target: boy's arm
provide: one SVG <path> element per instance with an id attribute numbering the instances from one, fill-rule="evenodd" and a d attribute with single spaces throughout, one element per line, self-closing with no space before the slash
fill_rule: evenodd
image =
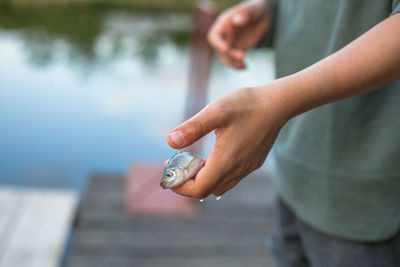
<path id="1" fill-rule="evenodd" d="M 339 51 L 309 67 L 293 75 L 284 78 L 287 85 L 283 93 L 287 96 L 288 105 L 294 112 L 292 116 L 299 114 L 318 106 L 338 100 L 368 92 L 379 88 L 400 78 L 400 14 L 395 14 L 380 23 L 371 29 L 366 33 Z M 296 86 L 291 86 L 295 83 L 299 84 Z"/>
<path id="2" fill-rule="evenodd" d="M 262 164 L 270 149 L 280 129 L 286 121 L 295 116 L 316 107 L 345 98 L 365 93 L 379 88 L 400 78 L 400 13 L 388 18 L 342 49 L 328 57 L 297 73 L 277 80 L 264 86 L 253 88 L 246 88 L 232 92 L 212 102 L 199 113 L 172 131 L 167 138 L 169 145 L 175 148 L 181 148 L 187 146 L 208 133 L 215 130 L 216 138 L 215 146 L 209 157 L 205 166 L 198 174 L 194 180 L 190 180 L 178 188 L 174 189 L 175 193 L 200 198 L 204 198 L 210 194 L 221 195 L 234 186 L 244 177 Z"/>

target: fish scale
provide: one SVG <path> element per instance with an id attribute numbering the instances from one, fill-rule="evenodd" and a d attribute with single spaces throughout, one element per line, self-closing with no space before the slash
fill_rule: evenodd
<path id="1" fill-rule="evenodd" d="M 181 167 L 185 168 L 194 160 L 197 155 L 195 153 L 191 152 L 184 152 L 178 151 L 178 152 L 174 154 L 171 158 L 169 163 L 166 168 L 173 167 Z"/>

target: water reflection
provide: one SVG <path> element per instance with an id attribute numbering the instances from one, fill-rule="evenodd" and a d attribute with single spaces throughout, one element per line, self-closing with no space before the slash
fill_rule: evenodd
<path id="1" fill-rule="evenodd" d="M 59 26 L 44 23 L 45 18 L 25 18 L 22 22 L 8 14 L 0 19 L 0 104 L 0 182 L 11 184 L 82 188 L 85 180 L 93 171 L 114 172 L 124 172 L 134 160 L 164 160 L 173 152 L 165 143 L 166 134 L 181 121 L 184 105 L 187 68 L 187 29 L 190 19 L 186 16 L 169 15 L 161 16 L 139 15 L 123 12 L 102 12 L 87 20 L 79 21 L 79 15 Z M 232 89 L 264 83 L 272 79 L 271 54 L 261 50 L 250 55 L 249 70 L 238 73 L 215 64 L 213 71 L 209 99 L 213 99 Z M 61 14 L 49 14 L 45 15 L 54 18 Z M 208 139 L 208 151 L 213 139 Z"/>

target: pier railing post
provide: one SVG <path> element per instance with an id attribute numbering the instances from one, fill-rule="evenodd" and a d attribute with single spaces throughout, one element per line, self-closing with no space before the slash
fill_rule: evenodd
<path id="1" fill-rule="evenodd" d="M 216 17 L 216 9 L 214 3 L 208 0 L 201 0 L 196 3 L 193 15 L 193 22 L 190 40 L 190 59 L 187 94 L 186 102 L 185 119 L 188 119 L 200 111 L 206 105 L 207 90 L 210 77 L 212 61 L 212 49 L 208 43 L 207 38 L 207 34 Z M 203 142 L 199 141 L 190 146 L 189 150 L 200 154 Z"/>
<path id="2" fill-rule="evenodd" d="M 132 166 L 127 176 L 126 182 L 124 206 L 127 212 L 136 214 L 151 214 L 175 216 L 179 215 L 186 216 L 196 216 L 198 213 L 198 202 L 190 198 L 179 196 L 169 190 L 162 189 L 159 184 L 164 168 L 162 163 L 140 162 L 135 162 Z M 206 96 L 211 69 L 212 57 L 212 50 L 207 41 L 207 33 L 209 29 L 216 17 L 216 13 L 213 2 L 203 0 L 196 3 L 193 18 L 193 27 L 190 38 L 190 62 L 188 80 L 188 85 L 185 115 L 185 120 L 191 117 L 202 109 L 206 103 Z M 198 153 L 201 151 L 201 142 L 197 142 L 188 149 Z"/>

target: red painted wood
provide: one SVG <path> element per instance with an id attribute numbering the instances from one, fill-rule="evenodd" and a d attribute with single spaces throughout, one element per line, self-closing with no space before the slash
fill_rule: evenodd
<path id="1" fill-rule="evenodd" d="M 198 209 L 197 211 L 198 204 L 192 199 L 177 195 L 170 190 L 166 190 L 160 187 L 160 180 L 164 170 L 164 165 L 161 163 L 136 163 L 132 165 L 126 179 L 125 196 L 125 207 L 127 212 L 135 214 L 160 215 L 172 215 L 193 216 L 197 215 Z"/>

